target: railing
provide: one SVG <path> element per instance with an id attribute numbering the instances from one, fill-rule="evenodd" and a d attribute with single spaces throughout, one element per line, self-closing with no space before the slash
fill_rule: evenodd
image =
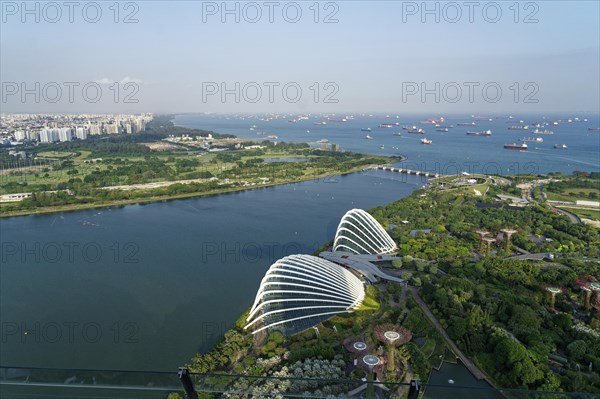
<path id="1" fill-rule="evenodd" d="M 301 398 L 355 398 L 444 399 L 586 399 L 598 398 L 598 394 L 550 392 L 512 389 L 497 389 L 482 387 L 455 386 L 451 381 L 444 385 L 422 384 L 414 380 L 409 383 L 395 383 L 349 379 L 314 379 L 274 376 L 254 376 L 223 374 L 206 374 L 190 373 L 185 367 L 173 372 L 46 369 L 38 368 L 0 367 L 0 395 L 1 399 L 24 398 L 123 398 L 166 399 L 171 393 L 175 397 L 192 399 L 220 397 L 228 398 L 278 397 Z"/>

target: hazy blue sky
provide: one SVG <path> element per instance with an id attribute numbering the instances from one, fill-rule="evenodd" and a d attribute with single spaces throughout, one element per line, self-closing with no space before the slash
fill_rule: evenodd
<path id="1" fill-rule="evenodd" d="M 600 10 L 598 1 L 547 1 L 525 2 L 474 2 L 473 22 L 469 22 L 469 9 L 464 2 L 427 2 L 428 9 L 438 8 L 439 23 L 435 14 L 422 15 L 423 2 L 355 1 L 319 2 L 319 23 L 315 23 L 314 2 L 274 2 L 274 22 L 269 22 L 269 7 L 262 1 L 256 1 L 263 15 L 256 24 L 245 20 L 253 18 L 257 8 L 238 2 L 240 23 L 231 15 L 222 23 L 221 2 L 180 1 L 141 1 L 120 3 L 119 23 L 114 23 L 113 1 L 99 2 L 102 14 L 97 23 L 87 22 L 83 15 L 83 6 L 87 7 L 86 19 L 93 20 L 96 12 L 89 2 L 80 2 L 69 23 L 69 8 L 61 6 L 62 16 L 54 23 L 56 11 L 43 2 L 27 4 L 32 9 L 38 6 L 40 22 L 35 22 L 35 14 L 23 14 L 21 2 L 2 2 L 0 74 L 3 83 L 2 112 L 282 112 L 335 111 L 452 113 L 585 111 L 598 112 L 600 105 Z M 262 87 L 262 97 L 254 104 L 255 88 L 249 85 L 236 104 L 234 96 L 207 95 L 206 88 L 217 89 L 223 81 L 230 89 L 253 82 Z M 41 83 L 39 103 L 32 93 L 21 99 L 22 82 L 35 91 L 35 82 Z M 82 88 L 86 83 L 92 99 L 98 86 L 103 91 L 97 104 L 85 100 Z M 439 81 L 439 104 L 432 93 L 421 99 L 420 92 L 422 82 L 435 93 L 435 83 Z M 294 19 L 296 3 L 303 12 L 297 23 L 285 21 L 282 9 L 287 5 L 287 19 Z M 68 100 L 69 89 L 63 82 L 78 82 L 80 86 L 74 88 L 72 105 Z M 269 89 L 263 82 L 275 82 L 272 104 L 268 101 Z M 476 84 L 471 104 L 465 82 Z M 62 86 L 62 96 L 52 104 L 56 85 Z M 127 14 L 135 12 L 136 23 L 122 23 Z M 125 95 L 139 89 L 132 97 L 139 103 L 125 103 Z M 337 23 L 322 23 L 326 16 L 333 12 Z M 281 87 L 290 82 L 287 101 Z M 492 102 L 499 87 L 503 91 L 497 102 Z M 328 93 L 337 103 L 323 102 Z M 457 98 L 456 86 L 462 87 L 462 96 Z M 216 16 L 202 12 L 218 9 Z M 488 98 L 481 91 L 487 82 Z M 233 10 L 237 3 L 231 2 L 226 6 Z M 317 85 L 320 89 L 319 98 L 314 97 Z M 120 89 L 118 99 L 114 98 L 117 85 Z M 498 5 L 503 15 L 495 16 Z M 112 90 L 109 82 L 119 82 Z M 295 87 L 303 89 L 297 97 Z M 456 18 L 458 8 L 463 16 Z M 538 22 L 524 23 L 535 18 Z"/>

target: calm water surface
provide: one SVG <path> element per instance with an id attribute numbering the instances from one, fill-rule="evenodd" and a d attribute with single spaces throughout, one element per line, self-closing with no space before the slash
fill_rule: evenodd
<path id="1" fill-rule="evenodd" d="M 402 198 L 424 183 L 422 178 L 372 170 L 325 181 L 313 181 L 209 197 L 49 215 L 1 219 L 2 266 L 0 270 L 0 308 L 2 319 L 2 346 L 0 364 L 7 366 L 171 371 L 188 361 L 195 352 L 207 350 L 252 303 L 259 283 L 271 263 L 283 256 L 294 253 L 311 253 L 332 239 L 341 216 L 350 208 L 357 207 L 366 209 Z"/>
<path id="2" fill-rule="evenodd" d="M 174 121 L 177 125 L 234 134 L 240 137 L 262 140 L 269 135 L 277 135 L 279 141 L 315 143 L 324 138 L 350 151 L 389 155 L 404 155 L 409 158 L 403 164 L 408 168 L 446 174 L 455 174 L 463 171 L 504 175 L 523 173 L 540 173 L 557 172 L 570 173 L 575 170 L 600 171 L 600 133 L 587 130 L 600 127 L 599 115 L 514 115 L 513 119 L 498 119 L 493 115 L 487 115 L 493 120 L 475 120 L 469 115 L 448 115 L 442 125 L 454 125 L 448 132 L 437 132 L 435 126 L 418 123 L 436 115 L 395 115 L 356 115 L 345 123 L 326 121 L 326 125 L 314 125 L 325 120 L 314 114 L 307 120 L 301 120 L 295 123 L 288 122 L 293 116 L 265 121 L 263 116 L 191 115 L 177 115 Z M 509 130 L 510 126 L 559 121 L 559 125 L 539 128 L 554 131 L 553 135 L 535 135 L 532 126 L 529 131 Z M 528 142 L 528 151 L 505 150 L 504 144 L 518 143 L 523 137 L 543 137 L 544 143 Z M 427 131 L 424 135 L 406 133 L 401 127 L 414 125 Z M 466 131 L 492 130 L 492 136 L 466 136 Z M 382 123 L 400 123 L 397 128 L 377 128 Z M 433 145 L 422 145 L 420 141 L 424 137 L 433 141 Z M 475 121 L 476 126 L 457 126 L 458 123 Z M 568 150 L 555 149 L 554 144 L 567 144 Z M 340 120 L 344 115 L 337 115 L 329 119 Z M 361 128 L 371 128 L 372 132 L 363 132 Z M 367 133 L 374 140 L 366 140 Z M 574 117 L 579 117 L 581 122 L 575 122 Z M 265 132 L 257 136 L 256 132 Z M 400 132 L 401 136 L 393 135 Z"/>

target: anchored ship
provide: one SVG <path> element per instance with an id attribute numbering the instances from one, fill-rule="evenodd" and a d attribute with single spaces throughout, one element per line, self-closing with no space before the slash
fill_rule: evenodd
<path id="1" fill-rule="evenodd" d="M 542 137 L 524 137 L 520 139 L 520 141 L 525 142 L 540 142 L 540 143 L 544 141 Z"/>
<path id="2" fill-rule="evenodd" d="M 526 150 L 528 149 L 528 145 L 525 143 L 520 144 L 514 143 L 510 144 L 506 144 L 504 145 L 504 149 L 519 150 Z"/>
<path id="3" fill-rule="evenodd" d="M 404 127 L 402 128 L 408 132 L 408 133 L 417 134 L 424 134 L 424 130 L 422 128 L 418 128 L 415 126 L 411 126 L 413 127 Z"/>
<path id="4" fill-rule="evenodd" d="M 465 133 L 466 135 L 475 136 L 490 136 L 492 135 L 492 131 L 490 130 L 486 130 L 484 131 L 476 132 L 472 131 L 468 131 Z"/>

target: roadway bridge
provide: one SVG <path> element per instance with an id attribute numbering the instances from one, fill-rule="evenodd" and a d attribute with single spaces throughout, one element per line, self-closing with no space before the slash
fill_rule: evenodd
<path id="1" fill-rule="evenodd" d="M 376 166 L 375 169 L 380 170 L 389 171 L 393 172 L 413 175 L 429 177 L 430 178 L 437 178 L 443 176 L 441 175 L 436 173 L 407 169 L 391 167 L 392 166 Z"/>

